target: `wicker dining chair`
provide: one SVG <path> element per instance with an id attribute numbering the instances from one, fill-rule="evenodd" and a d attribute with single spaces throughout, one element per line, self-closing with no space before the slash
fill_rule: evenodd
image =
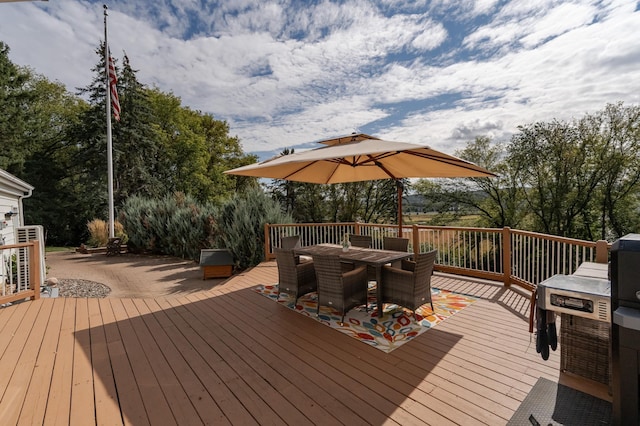
<path id="1" fill-rule="evenodd" d="M 279 248 L 286 249 L 293 249 L 297 248 L 301 246 L 300 241 L 300 235 L 295 235 L 293 236 L 281 237 L 281 247 Z M 296 264 L 304 262 L 308 262 L 312 260 L 310 256 L 305 256 L 295 255 Z"/>
<path id="2" fill-rule="evenodd" d="M 367 248 L 371 248 L 372 246 L 372 237 L 367 235 L 363 235 L 351 234 L 349 236 L 349 240 L 352 246 L 356 247 Z"/>
<path id="3" fill-rule="evenodd" d="M 387 237 L 386 235 L 383 239 L 383 249 L 388 250 L 405 252 L 408 250 L 409 238 Z"/>
<path id="4" fill-rule="evenodd" d="M 403 252 L 407 252 L 408 250 L 409 238 L 387 237 L 386 235 L 383 239 L 383 249 L 386 250 L 398 251 Z M 397 268 L 401 268 L 401 261 L 394 261 L 391 265 Z"/>
<path id="5" fill-rule="evenodd" d="M 281 240 L 281 248 L 286 249 L 293 249 L 300 246 L 300 236 L 298 235 L 293 235 L 295 236 L 290 236 L 282 237 Z"/>
<path id="6" fill-rule="evenodd" d="M 431 278 L 437 253 L 437 249 L 429 252 L 417 254 L 415 261 L 403 260 L 401 269 L 388 266 L 383 266 L 382 271 L 382 300 L 377 303 L 392 303 L 397 304 L 412 310 L 415 318 L 415 310 L 426 303 L 431 303 L 432 312 L 434 310 L 431 292 Z"/>
<path id="7" fill-rule="evenodd" d="M 367 269 L 364 265 L 357 267 L 351 271 L 343 272 L 343 266 L 338 256 L 334 255 L 312 255 L 316 271 L 318 285 L 317 289 L 318 297 L 318 301 L 316 315 L 319 315 L 320 306 L 330 306 L 340 311 L 342 315 L 341 321 L 344 322 L 346 312 L 355 307 L 361 305 L 367 305 L 367 292 L 368 288 Z"/>
<path id="8" fill-rule="evenodd" d="M 281 292 L 294 295 L 296 304 L 299 297 L 305 294 L 313 292 L 317 290 L 317 284 L 315 268 L 313 261 L 303 262 L 298 262 L 292 249 L 288 249 L 274 248 L 278 270 L 279 283 L 278 288 L 278 298 Z"/>

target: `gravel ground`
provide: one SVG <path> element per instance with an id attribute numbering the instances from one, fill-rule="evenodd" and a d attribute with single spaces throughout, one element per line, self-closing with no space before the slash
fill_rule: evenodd
<path id="1" fill-rule="evenodd" d="M 81 279 L 59 279 L 57 286 L 59 289 L 59 297 L 84 298 L 106 298 L 112 290 L 107 286 L 97 282 Z"/>

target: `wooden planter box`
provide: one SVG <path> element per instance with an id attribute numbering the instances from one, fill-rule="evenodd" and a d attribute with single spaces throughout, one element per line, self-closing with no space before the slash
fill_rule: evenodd
<path id="1" fill-rule="evenodd" d="M 201 249 L 200 264 L 203 271 L 203 280 L 210 278 L 227 278 L 232 275 L 233 265 L 233 256 L 225 249 Z"/>

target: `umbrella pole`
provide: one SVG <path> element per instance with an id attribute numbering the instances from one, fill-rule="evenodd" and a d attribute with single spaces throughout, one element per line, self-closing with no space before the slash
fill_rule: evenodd
<path id="1" fill-rule="evenodd" d="M 398 217 L 397 221 L 398 225 L 398 237 L 402 237 L 402 204 L 403 186 L 402 182 L 398 179 L 396 181 L 397 190 L 398 202 Z"/>

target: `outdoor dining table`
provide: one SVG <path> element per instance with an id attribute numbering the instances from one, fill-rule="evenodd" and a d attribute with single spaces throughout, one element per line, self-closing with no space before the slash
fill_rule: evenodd
<path id="1" fill-rule="evenodd" d="M 413 253 L 396 251 L 356 247 L 350 247 L 346 252 L 341 245 L 331 244 L 319 244 L 308 246 L 294 248 L 295 255 L 309 255 L 313 256 L 314 254 L 337 255 L 341 260 L 369 266 L 375 268 L 376 278 L 376 297 L 378 317 L 380 320 L 383 314 L 382 299 L 382 267 L 386 264 L 399 260 L 411 257 Z"/>

